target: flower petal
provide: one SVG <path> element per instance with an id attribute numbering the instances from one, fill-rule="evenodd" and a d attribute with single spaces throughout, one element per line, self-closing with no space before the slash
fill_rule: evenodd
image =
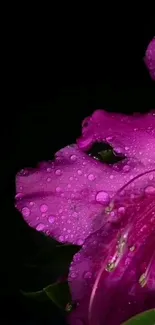
<path id="1" fill-rule="evenodd" d="M 78 149 L 76 145 L 62 149 L 57 153 L 55 162 L 46 162 L 41 164 L 35 169 L 21 171 L 16 178 L 16 187 L 17 191 L 16 200 L 16 207 L 22 214 L 26 222 L 35 229 L 55 238 L 61 242 L 67 242 L 82 245 L 85 239 L 91 233 L 98 229 L 104 223 L 103 212 L 110 200 L 116 192 L 121 187 L 132 178 L 141 172 L 145 171 L 146 167 L 140 164 L 135 160 L 124 160 L 112 166 L 99 162 Z"/>
<path id="2" fill-rule="evenodd" d="M 88 237 L 82 249 L 75 255 L 70 268 L 69 281 L 73 301 L 77 303 L 77 308 L 72 313 L 69 318 L 70 324 L 75 324 L 75 320 L 80 319 L 85 324 L 95 325 L 97 324 L 118 325 L 135 314 L 150 308 L 154 308 L 155 294 L 155 169 L 135 178 L 120 190 L 112 201 L 112 212 L 104 216 L 106 221 L 104 226 L 98 231 Z M 89 311 L 89 319 L 90 323 L 88 323 L 88 309 Z"/>
<path id="3" fill-rule="evenodd" d="M 150 42 L 146 51 L 144 61 L 149 71 L 150 75 L 153 80 L 155 80 L 155 38 L 152 38 L 154 39 Z"/>
<path id="4" fill-rule="evenodd" d="M 86 124 L 84 120 L 82 131 L 82 137 L 77 141 L 78 145 L 81 150 L 86 151 L 96 142 L 102 142 L 107 143 L 112 146 L 115 152 L 129 158 L 139 160 L 143 165 L 154 164 L 155 160 L 155 110 L 148 114 L 135 114 L 130 116 L 126 116 L 121 114 L 112 114 L 102 110 L 98 110 L 93 113 L 93 115 L 88 119 Z"/>

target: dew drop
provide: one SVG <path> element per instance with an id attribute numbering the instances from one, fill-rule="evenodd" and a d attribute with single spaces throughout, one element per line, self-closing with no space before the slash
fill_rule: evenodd
<path id="1" fill-rule="evenodd" d="M 88 180 L 93 181 L 95 178 L 96 177 L 92 174 L 89 174 L 88 176 Z"/>
<path id="2" fill-rule="evenodd" d="M 123 168 L 124 173 L 125 172 L 128 172 L 130 170 L 130 166 L 129 165 L 125 165 Z"/>
<path id="3" fill-rule="evenodd" d="M 47 182 L 50 182 L 51 180 L 51 178 L 49 176 L 47 179 Z"/>
<path id="4" fill-rule="evenodd" d="M 60 187 L 56 187 L 56 191 L 58 194 L 61 190 L 61 188 Z"/>
<path id="5" fill-rule="evenodd" d="M 15 198 L 17 199 L 21 199 L 23 197 L 23 193 L 20 192 L 16 194 Z"/>
<path id="6" fill-rule="evenodd" d="M 149 180 L 153 180 L 154 176 L 152 173 L 150 176 L 149 174 Z"/>
<path id="7" fill-rule="evenodd" d="M 47 172 L 51 172 L 52 170 L 52 168 L 47 168 Z"/>
<path id="8" fill-rule="evenodd" d="M 109 194 L 108 193 L 104 191 L 101 191 L 97 193 L 96 197 L 96 201 L 104 205 L 107 205 L 109 203 L 110 199 Z"/>
<path id="9" fill-rule="evenodd" d="M 42 204 L 40 207 L 40 211 L 44 213 L 45 212 L 48 210 L 48 206 L 46 204 Z"/>
<path id="10" fill-rule="evenodd" d="M 58 168 L 55 172 L 56 175 L 59 176 L 62 174 L 61 170 L 59 169 Z"/>
<path id="11" fill-rule="evenodd" d="M 84 278 L 87 279 L 91 279 L 92 277 L 92 273 L 91 272 L 87 272 L 84 274 Z"/>
<path id="12" fill-rule="evenodd" d="M 78 175 L 82 175 L 82 171 L 80 170 L 77 171 Z"/>
<path id="13" fill-rule="evenodd" d="M 55 222 L 55 217 L 53 216 L 49 216 L 48 218 L 48 222 L 51 224 Z"/>
<path id="14" fill-rule="evenodd" d="M 118 213 L 122 215 L 126 214 L 125 213 L 125 207 L 121 206 L 123 207 L 119 207 L 118 209 Z"/>
<path id="15" fill-rule="evenodd" d="M 151 186 L 149 186 L 145 188 L 145 193 L 148 194 L 155 194 L 155 187 Z"/>
<path id="16" fill-rule="evenodd" d="M 84 241 L 82 239 L 78 239 L 77 242 L 77 244 L 81 246 L 82 244 L 83 246 Z"/>
<path id="17" fill-rule="evenodd" d="M 31 201 L 29 204 L 30 206 L 34 206 L 34 202 Z"/>
<path id="18" fill-rule="evenodd" d="M 69 158 L 73 161 L 75 161 L 77 158 L 77 156 L 75 155 L 73 155 Z"/>
<path id="19" fill-rule="evenodd" d="M 37 232 L 38 231 L 42 231 L 45 227 L 46 226 L 42 223 L 39 223 L 36 227 Z"/>
<path id="20" fill-rule="evenodd" d="M 64 241 L 64 237 L 62 236 L 63 235 L 59 236 L 59 241 L 62 242 Z"/>
<path id="21" fill-rule="evenodd" d="M 133 252 L 135 250 L 135 246 L 134 245 L 130 247 L 130 251 Z"/>
<path id="22" fill-rule="evenodd" d="M 75 219 L 78 215 L 78 214 L 75 210 L 72 215 Z"/>
<path id="23" fill-rule="evenodd" d="M 72 272 L 70 276 L 72 277 L 70 278 L 76 278 L 77 277 L 77 273 L 76 272 Z"/>
<path id="24" fill-rule="evenodd" d="M 30 209 L 27 207 L 23 207 L 22 209 L 22 213 L 24 217 L 28 217 L 30 214 Z"/>

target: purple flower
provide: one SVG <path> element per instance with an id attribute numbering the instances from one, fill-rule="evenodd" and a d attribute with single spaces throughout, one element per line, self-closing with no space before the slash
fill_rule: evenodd
<path id="1" fill-rule="evenodd" d="M 82 135 L 75 145 L 69 146 L 59 151 L 56 155 L 55 161 L 42 163 L 35 169 L 22 171 L 17 175 L 16 182 L 17 191 L 16 200 L 16 206 L 30 226 L 55 238 L 59 241 L 83 245 L 79 253 L 75 255 L 70 268 L 69 283 L 73 300 L 76 304 L 76 308 L 69 317 L 70 325 L 94 325 L 99 324 L 116 325 L 125 320 L 129 317 L 148 308 L 154 307 L 155 295 L 155 111 L 143 115 L 137 114 L 127 116 L 98 110 L 90 117 L 84 120 L 82 127 Z M 88 155 L 88 150 L 96 143 L 108 143 L 117 155 L 121 155 L 125 159 L 113 165 L 109 165 L 101 162 Z"/>
<path id="2" fill-rule="evenodd" d="M 73 301 L 77 303 L 76 308 L 69 317 L 69 321 L 71 325 L 97 325 L 115 325 L 119 325 L 132 316 L 141 312 L 155 307 L 155 169 L 142 174 L 132 180 L 121 189 L 117 193 L 111 202 L 111 212 L 107 211 L 103 215 L 105 222 L 104 226 L 87 238 L 80 252 L 75 255 L 70 268 L 69 281 Z"/>
<path id="3" fill-rule="evenodd" d="M 155 38 L 152 38 L 154 39 L 150 42 L 146 51 L 144 61 L 149 71 L 150 75 L 153 80 L 155 80 Z"/>
<path id="4" fill-rule="evenodd" d="M 93 232 L 98 229 L 104 224 L 103 211 L 108 206 L 110 201 L 117 191 L 130 180 L 139 174 L 149 169 L 153 169 L 155 158 L 154 142 L 155 140 L 155 116 L 153 112 L 146 115 L 136 114 L 132 116 L 126 116 L 119 114 L 112 114 L 100 110 L 95 112 L 91 117 L 84 121 L 82 131 L 82 137 L 77 141 L 77 145 L 72 145 L 60 150 L 56 155 L 55 161 L 42 163 L 35 169 L 29 170 L 24 170 L 17 174 L 16 181 L 16 187 L 17 191 L 16 200 L 16 207 L 22 214 L 26 222 L 32 227 L 49 235 L 62 242 L 71 243 L 82 245 L 85 239 Z M 88 155 L 85 151 L 92 146 L 94 142 L 102 142 L 110 144 L 116 153 L 124 155 L 125 159 L 113 165 L 109 165 L 101 162 Z"/>

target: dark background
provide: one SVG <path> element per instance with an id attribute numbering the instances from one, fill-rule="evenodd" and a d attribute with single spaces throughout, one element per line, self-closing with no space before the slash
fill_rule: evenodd
<path id="1" fill-rule="evenodd" d="M 43 20 L 39 18 L 40 24 L 35 25 L 27 31 L 28 21 L 24 32 L 16 41 L 13 37 L 7 61 L 4 86 L 6 91 L 5 100 L 2 106 L 0 125 L 1 143 L 1 197 L 2 201 L 1 208 L 1 265 L 0 269 L 1 293 L 1 309 L 0 316 L 2 324 L 60 324 L 64 324 L 57 310 L 50 316 L 49 307 L 43 307 L 41 311 L 37 304 L 28 302 L 21 298 L 18 292 L 20 288 L 28 288 L 32 280 L 31 275 L 23 268 L 23 264 L 40 248 L 42 242 L 36 233 L 28 228 L 14 207 L 15 183 L 15 176 L 17 171 L 25 167 L 34 167 L 39 161 L 52 159 L 55 151 L 75 141 L 80 134 L 82 120 L 97 108 L 126 113 L 131 113 L 135 111 L 145 112 L 155 107 L 155 84 L 150 78 L 143 62 L 144 53 L 148 44 L 155 34 L 151 18 L 151 11 L 142 17 L 139 11 L 136 15 L 115 16 L 115 20 L 110 16 L 106 21 L 106 12 L 98 20 L 100 24 L 96 25 L 94 18 L 90 15 L 90 22 L 85 21 L 86 28 L 82 27 L 80 16 L 73 27 L 73 22 L 67 25 L 67 18 L 62 22 L 60 18 L 55 25 L 49 24 L 48 29 L 42 30 Z"/>

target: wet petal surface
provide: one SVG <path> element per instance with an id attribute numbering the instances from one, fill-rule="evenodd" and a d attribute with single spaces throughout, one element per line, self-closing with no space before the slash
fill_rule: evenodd
<path id="1" fill-rule="evenodd" d="M 102 142 L 107 143 L 112 146 L 114 150 L 117 154 L 122 155 L 128 158 L 132 159 L 136 159 L 143 165 L 154 164 L 155 160 L 155 152 L 154 148 L 155 144 L 155 111 L 153 111 L 148 114 L 135 114 L 130 116 L 126 116 L 121 114 L 111 113 L 101 110 L 96 110 L 91 117 L 87 118 L 87 123 L 84 119 L 82 130 L 82 137 L 78 141 L 78 145 L 81 150 L 86 151 L 91 148 L 94 143 L 98 142 Z"/>
<path id="2" fill-rule="evenodd" d="M 19 173 L 16 178 L 16 188 L 17 192 L 16 199 L 16 207 L 22 214 L 26 222 L 35 229 L 55 238 L 61 242 L 70 242 L 76 244 L 82 245 L 85 239 L 91 233 L 100 228 L 104 221 L 103 215 L 102 211 L 108 206 L 109 202 L 118 189 L 139 173 L 145 171 L 146 166 L 133 159 L 126 159 L 113 165 L 108 165 L 100 162 L 89 156 L 74 145 L 63 149 L 58 152 L 56 156 L 55 162 L 46 162 L 39 165 L 37 169 L 24 170 Z"/>
<path id="3" fill-rule="evenodd" d="M 149 71 L 150 75 L 153 80 L 155 80 L 155 37 L 149 44 L 147 49 L 146 52 L 144 60 L 147 67 Z"/>
<path id="4" fill-rule="evenodd" d="M 120 190 L 111 202 L 109 211 L 105 215 L 105 222 L 104 227 L 88 237 L 82 249 L 75 256 L 70 269 L 69 280 L 73 301 L 77 303 L 77 307 L 69 317 L 70 325 L 76 324 L 76 319 L 81 321 L 81 324 L 92 325 L 101 325 L 105 324 L 110 325 L 118 325 L 137 313 L 154 307 L 155 295 L 155 190 L 155 169 L 132 180 L 124 187 Z"/>

